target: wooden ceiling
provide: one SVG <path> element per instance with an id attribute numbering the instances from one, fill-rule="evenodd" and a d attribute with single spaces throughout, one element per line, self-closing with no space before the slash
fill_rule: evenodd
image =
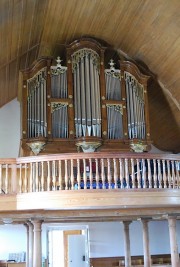
<path id="1" fill-rule="evenodd" d="M 180 55 L 180 0 L 158 0 L 154 1 L 150 0 L 0 0 L 0 7 L 0 108 L 18 95 L 18 80 L 19 70 L 29 67 L 35 59 L 41 56 L 52 56 L 56 57 L 64 48 L 70 42 L 83 36 L 90 36 L 104 41 L 115 49 L 122 55 L 137 63 L 144 72 L 152 76 L 149 85 L 149 103 L 151 130 L 151 135 L 155 146 L 162 150 L 172 151 L 176 153 L 180 151 Z"/>

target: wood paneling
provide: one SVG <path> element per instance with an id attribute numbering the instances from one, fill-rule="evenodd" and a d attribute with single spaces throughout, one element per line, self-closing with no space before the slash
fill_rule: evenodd
<path id="1" fill-rule="evenodd" d="M 87 0 L 20 0 L 0 0 L 0 37 L 1 41 L 0 48 L 0 107 L 17 96 L 18 86 L 18 75 L 19 69 L 29 67 L 34 60 L 41 56 L 57 56 L 64 48 L 65 44 L 69 43 L 73 40 L 85 36 L 91 36 L 103 41 L 110 45 L 120 53 L 139 63 L 140 66 L 148 66 L 149 71 L 154 74 L 156 82 L 161 85 L 154 88 L 152 84 L 149 85 L 150 120 L 153 138 L 156 146 L 163 150 L 168 150 L 176 152 L 180 152 L 179 143 L 180 130 L 179 110 L 180 92 L 179 88 L 180 82 L 180 59 L 179 55 L 180 49 L 180 0 L 156 0 L 152 6 L 152 0 L 140 1 L 142 0 L 101 0 L 97 1 Z"/>

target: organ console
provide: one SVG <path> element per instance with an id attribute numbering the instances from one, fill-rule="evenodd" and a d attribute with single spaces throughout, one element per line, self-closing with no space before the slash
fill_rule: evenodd
<path id="1" fill-rule="evenodd" d="M 65 55 L 58 57 L 55 65 L 52 58 L 41 58 L 35 62 L 31 68 L 22 71 L 22 123 L 21 156 L 41 154 L 82 151 L 87 152 L 102 151 L 117 151 L 115 152 L 130 151 L 142 152 L 148 150 L 150 146 L 150 135 L 148 109 L 147 94 L 147 81 L 149 77 L 141 73 L 136 65 L 129 61 L 120 61 L 110 59 L 108 66 L 105 56 L 108 48 L 103 47 L 98 41 L 88 38 L 83 38 L 74 42 L 67 46 Z M 66 58 L 66 66 L 63 66 L 62 62 L 61 58 Z M 120 67 L 114 68 L 119 65 Z"/>

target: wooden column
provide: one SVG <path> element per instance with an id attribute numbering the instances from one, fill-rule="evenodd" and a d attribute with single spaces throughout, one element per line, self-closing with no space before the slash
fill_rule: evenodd
<path id="1" fill-rule="evenodd" d="M 28 248 L 27 257 L 28 265 L 26 266 L 30 267 L 33 267 L 33 253 L 34 239 L 33 228 L 33 224 L 31 222 L 27 222 L 28 228 L 28 242 L 27 246 Z"/>
<path id="2" fill-rule="evenodd" d="M 41 233 L 41 229 L 42 221 L 40 220 L 32 220 L 32 223 L 34 227 L 34 238 L 33 255 L 33 267 L 42 267 L 42 248 Z"/>
<path id="3" fill-rule="evenodd" d="M 24 225 L 26 229 L 27 233 L 26 244 L 27 245 L 26 248 L 26 267 L 29 267 L 29 228 L 28 224 L 25 223 Z"/>
<path id="4" fill-rule="evenodd" d="M 176 218 L 174 217 L 168 217 L 169 233 L 170 241 L 171 257 L 171 265 L 174 267 L 179 267 L 180 265 L 180 261 L 179 257 L 177 241 L 176 232 Z"/>
<path id="5" fill-rule="evenodd" d="M 144 256 L 144 267 L 151 267 L 151 259 L 150 255 L 149 242 L 149 237 L 148 224 L 148 220 L 142 219 L 141 222 L 142 222 L 143 234 L 143 240 Z"/>
<path id="6" fill-rule="evenodd" d="M 125 267 L 131 267 L 131 260 L 130 245 L 129 227 L 129 226 L 131 222 L 132 221 L 125 221 L 123 222 L 124 230 L 124 244 L 125 260 Z"/>

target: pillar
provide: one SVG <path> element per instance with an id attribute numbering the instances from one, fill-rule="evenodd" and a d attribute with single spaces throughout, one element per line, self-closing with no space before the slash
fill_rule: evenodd
<path id="1" fill-rule="evenodd" d="M 33 252 L 34 240 L 33 225 L 31 222 L 27 222 L 27 223 L 29 230 L 29 236 L 28 240 L 29 238 L 28 249 L 28 253 L 27 257 L 28 261 L 28 265 L 26 266 L 31 267 L 33 267 Z"/>
<path id="2" fill-rule="evenodd" d="M 130 239 L 129 230 L 129 226 L 131 222 L 129 221 L 125 221 L 123 222 L 124 230 L 124 243 L 125 259 L 125 267 L 131 267 L 131 260 L 130 245 Z"/>
<path id="3" fill-rule="evenodd" d="M 174 217 L 168 217 L 169 234 L 170 240 L 171 259 L 171 265 L 174 267 L 178 267 L 180 266 L 180 262 L 179 257 L 177 241 L 176 232 L 176 218 Z"/>
<path id="4" fill-rule="evenodd" d="M 34 220 L 33 218 L 32 223 L 34 227 L 34 238 L 33 255 L 33 267 L 42 267 L 42 248 L 41 233 L 41 229 L 42 221 L 40 220 Z"/>
<path id="5" fill-rule="evenodd" d="M 27 239 L 26 246 L 27 244 L 26 249 L 26 267 L 29 267 L 29 227 L 27 223 L 25 223 L 24 225 L 26 228 L 27 233 L 27 237 L 26 241 Z"/>
<path id="6" fill-rule="evenodd" d="M 144 219 L 142 219 L 141 222 L 142 222 L 143 234 L 143 241 L 144 257 L 144 267 L 151 267 L 151 259 L 149 245 L 149 235 L 148 224 L 148 220 Z"/>

